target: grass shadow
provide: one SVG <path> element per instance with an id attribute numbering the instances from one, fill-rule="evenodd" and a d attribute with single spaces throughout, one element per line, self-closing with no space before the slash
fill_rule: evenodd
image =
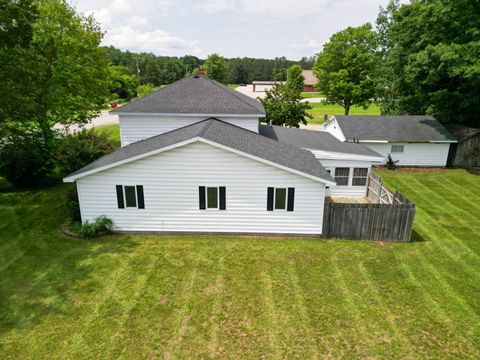
<path id="1" fill-rule="evenodd" d="M 411 240 L 411 242 L 424 242 L 426 241 L 422 235 L 418 233 L 414 228 L 412 231 Z"/>
<path id="2" fill-rule="evenodd" d="M 42 322 L 43 319 L 55 314 L 66 316 L 73 314 L 79 305 L 74 302 L 71 297 L 89 278 L 92 273 L 98 270 L 98 262 L 92 260 L 100 256 L 125 253 L 137 244 L 130 237 L 113 235 L 90 240 L 68 238 L 58 230 L 64 221 L 64 194 L 67 187 L 62 185 L 35 191 L 19 191 L 14 189 L 0 193 L 0 217 L 3 221 L 0 225 L 0 335 L 9 331 L 30 328 Z"/>

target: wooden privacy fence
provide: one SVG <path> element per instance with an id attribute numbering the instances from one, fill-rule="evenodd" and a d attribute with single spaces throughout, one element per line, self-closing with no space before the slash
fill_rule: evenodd
<path id="1" fill-rule="evenodd" d="M 408 242 L 411 240 L 411 236 L 415 212 L 415 205 L 401 194 L 397 192 L 393 193 L 384 187 L 380 177 L 373 173 L 369 179 L 368 192 L 368 198 L 371 203 L 333 203 L 330 198 L 326 198 L 324 213 L 323 232 L 324 236 L 329 237 L 352 239 L 375 240 L 387 241 Z M 371 184 L 374 191 L 369 188 Z"/>

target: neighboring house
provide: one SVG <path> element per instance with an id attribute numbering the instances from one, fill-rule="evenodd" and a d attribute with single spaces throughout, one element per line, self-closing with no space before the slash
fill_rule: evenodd
<path id="1" fill-rule="evenodd" d="M 412 116 L 408 115 L 402 116 L 341 116 L 335 115 L 323 125 L 324 130 L 330 133 L 341 141 L 361 143 L 383 156 L 385 161 L 389 153 L 399 166 L 446 166 L 450 145 L 457 142 L 450 132 L 431 116 Z"/>
<path id="2" fill-rule="evenodd" d="M 327 196 L 365 196 L 367 191 L 367 180 L 371 170 L 372 165 L 379 165 L 384 161 L 383 156 L 375 152 L 364 145 L 353 143 L 343 143 L 327 132 L 272 126 L 260 125 L 260 134 L 275 140 L 297 146 L 310 151 L 332 176 L 335 179 L 336 185 L 330 187 L 327 191 Z"/>
<path id="3" fill-rule="evenodd" d="M 445 126 L 456 139 L 459 142 L 451 145 L 448 161 L 449 166 L 465 168 L 480 168 L 480 129 L 458 124 L 450 124 Z"/>
<path id="4" fill-rule="evenodd" d="M 304 78 L 304 85 L 303 92 L 314 92 L 318 91 L 316 87 L 318 80 L 314 74 L 312 70 L 302 70 L 302 74 Z M 286 83 L 281 81 L 253 81 L 252 86 L 253 92 L 265 92 L 272 89 L 275 84 L 280 83 Z"/>
<path id="5" fill-rule="evenodd" d="M 318 82 L 318 80 L 314 74 L 312 70 L 304 70 L 303 69 L 302 74 L 304 77 L 304 92 L 314 92 L 318 91 L 316 87 Z"/>
<path id="6" fill-rule="evenodd" d="M 259 118 L 265 116 L 264 108 L 259 102 L 213 80 L 199 76 L 185 78 L 116 109 L 110 112 L 119 116 L 120 133 L 122 146 L 156 135 L 189 125 L 208 118 L 213 117 L 258 133 L 258 126 Z"/>
<path id="7" fill-rule="evenodd" d="M 254 81 L 253 80 L 252 85 L 253 92 L 266 92 L 267 90 L 271 90 L 275 84 L 280 83 L 284 83 L 286 82 L 278 81 Z"/>

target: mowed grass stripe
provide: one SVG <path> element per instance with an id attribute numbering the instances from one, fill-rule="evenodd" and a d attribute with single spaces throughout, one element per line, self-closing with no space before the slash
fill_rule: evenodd
<path id="1" fill-rule="evenodd" d="M 294 300 L 300 324 L 299 324 L 302 328 L 307 347 L 307 357 L 314 359 L 318 359 L 319 357 L 317 346 L 317 344 L 310 321 L 308 310 L 305 304 L 305 293 L 303 289 L 299 283 L 299 277 L 304 274 L 299 275 L 294 261 L 289 261 L 288 268 L 289 282 L 294 294 L 292 300 Z"/>
<path id="2" fill-rule="evenodd" d="M 420 210 L 425 212 L 430 218 L 430 224 L 428 227 L 428 232 L 434 234 L 438 235 L 431 238 L 439 247 L 443 248 L 448 256 L 455 260 L 463 260 L 460 258 L 462 254 L 457 253 L 459 249 L 448 241 L 442 241 L 443 237 L 442 235 L 448 234 L 452 240 L 454 240 L 458 245 L 462 247 L 464 251 L 463 255 L 467 255 L 474 257 L 476 259 L 480 258 L 477 252 L 455 236 L 445 225 L 439 222 L 441 221 L 449 215 L 445 211 L 445 206 L 437 203 L 430 196 L 424 195 L 422 191 L 421 195 L 417 195 L 416 199 L 422 202 L 417 205 L 417 214 Z M 403 188 L 412 191 L 415 189 L 411 182 L 405 181 L 402 185 Z M 427 187 L 422 185 L 421 188 L 430 193 Z M 459 218 L 455 218 L 457 222 L 464 223 Z M 470 228 L 471 224 L 465 223 L 466 227 Z M 460 261 L 458 262 L 464 265 L 464 261 Z M 431 225 L 435 223 L 435 227 Z"/>

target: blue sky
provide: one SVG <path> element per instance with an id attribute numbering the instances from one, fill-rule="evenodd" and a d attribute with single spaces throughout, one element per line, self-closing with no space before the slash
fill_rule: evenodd
<path id="1" fill-rule="evenodd" d="M 173 55 L 178 56 L 190 54 L 205 58 L 209 53 L 216 52 L 227 57 L 243 57 L 272 58 L 281 55 L 293 60 L 316 54 L 332 34 L 348 26 L 357 26 L 367 22 L 374 22 L 379 10 L 379 6 L 385 6 L 389 0 L 199 0 L 75 0 L 70 3 L 84 14 L 93 14 L 106 33 L 103 43 L 126 50 L 152 52 L 158 55 Z"/>

